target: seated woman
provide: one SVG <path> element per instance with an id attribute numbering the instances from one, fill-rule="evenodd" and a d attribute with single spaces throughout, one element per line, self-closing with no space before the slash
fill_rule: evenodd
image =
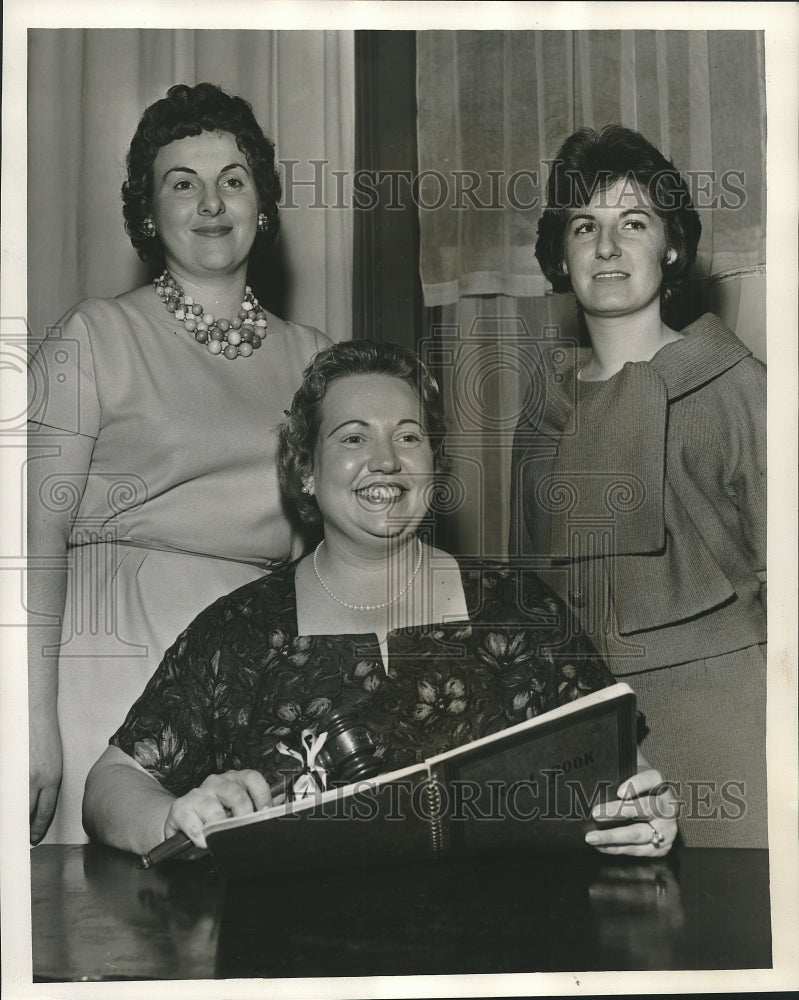
<path id="1" fill-rule="evenodd" d="M 179 830 L 204 847 L 202 825 L 229 815 L 245 815 L 272 803 L 271 783 L 302 765 L 284 751 L 333 708 L 349 710 L 371 729 L 386 770 L 400 768 L 497 731 L 612 683 L 612 677 L 585 639 L 566 635 L 564 607 L 535 575 L 492 568 L 463 569 L 452 556 L 423 542 L 417 532 L 428 510 L 443 449 L 443 411 L 437 383 L 414 355 L 394 345 L 346 341 L 320 352 L 308 368 L 280 433 L 279 460 L 280 485 L 306 520 L 319 519 L 325 537 L 313 553 L 231 593 L 202 612 L 174 644 L 87 779 L 83 820 L 88 834 L 115 847 L 143 853 Z M 676 836 L 676 820 L 668 818 L 669 792 L 654 792 L 662 777 L 641 759 L 638 774 L 623 785 L 626 800 L 606 805 L 606 816 L 639 819 L 628 825 L 590 832 L 585 838 L 602 852 L 663 855 Z M 558 644 L 557 660 L 547 649 Z"/>

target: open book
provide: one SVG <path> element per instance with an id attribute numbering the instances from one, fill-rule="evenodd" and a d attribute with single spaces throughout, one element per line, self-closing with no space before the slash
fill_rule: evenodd
<path id="1" fill-rule="evenodd" d="M 414 860 L 493 851 L 587 849 L 583 835 L 595 825 L 589 816 L 596 803 L 615 797 L 616 787 L 636 771 L 635 698 L 627 684 L 618 683 L 524 722 L 409 767 L 252 814 L 208 824 L 203 832 L 219 874 L 230 878 Z"/>

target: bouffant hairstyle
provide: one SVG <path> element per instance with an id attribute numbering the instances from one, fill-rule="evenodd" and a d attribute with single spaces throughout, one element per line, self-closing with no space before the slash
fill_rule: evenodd
<path id="1" fill-rule="evenodd" d="M 446 428 L 442 398 L 436 379 L 414 353 L 396 344 L 365 341 L 345 341 L 334 344 L 318 353 L 305 370 L 302 383 L 295 394 L 285 421 L 278 429 L 278 478 L 284 496 L 293 503 L 303 521 L 309 524 L 319 523 L 320 515 L 314 498 L 301 490 L 303 484 L 312 473 L 314 456 L 322 419 L 322 404 L 329 386 L 340 378 L 374 374 L 388 375 L 404 382 L 416 392 L 422 405 L 424 428 L 430 440 L 436 473 L 443 471 L 442 453 Z"/>
<path id="2" fill-rule="evenodd" d="M 548 180 L 546 207 L 539 222 L 535 253 L 544 274 L 556 292 L 572 291 L 571 281 L 564 271 L 564 242 L 570 209 L 584 207 L 598 191 L 604 190 L 619 180 L 634 180 L 648 198 L 653 210 L 665 225 L 667 246 L 677 254 L 672 262 L 662 261 L 661 302 L 667 302 L 685 278 L 694 261 L 701 232 L 701 224 L 687 185 L 677 169 L 640 133 L 614 123 L 598 131 L 583 127 L 565 140 L 558 152 Z"/>
<path id="3" fill-rule="evenodd" d="M 276 171 L 274 146 L 262 131 L 255 118 L 251 106 L 242 98 L 229 95 L 213 84 L 201 83 L 193 87 L 181 84 L 170 87 L 166 96 L 149 106 L 143 114 L 131 142 L 127 157 L 127 178 L 122 187 L 123 211 L 126 231 L 141 260 L 150 260 L 163 267 L 163 248 L 157 234 L 149 236 L 143 229 L 144 220 L 152 210 L 153 165 L 159 150 L 173 141 L 207 132 L 229 132 L 234 136 L 238 147 L 244 154 L 251 169 L 259 198 L 259 211 L 265 214 L 269 223 L 266 232 L 258 232 L 253 249 L 257 250 L 274 240 L 279 229 L 278 204 L 281 194 L 280 181 Z"/>

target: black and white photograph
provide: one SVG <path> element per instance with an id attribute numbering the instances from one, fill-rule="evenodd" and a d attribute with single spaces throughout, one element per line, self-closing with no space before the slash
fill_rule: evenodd
<path id="1" fill-rule="evenodd" d="M 408 997 L 780 992 L 799 988 L 797 705 L 797 291 L 799 8 L 796 4 L 275 2 L 8 2 L 4 19 L 2 173 L 0 667 L 2 977 L 8 999 L 79 997 Z"/>

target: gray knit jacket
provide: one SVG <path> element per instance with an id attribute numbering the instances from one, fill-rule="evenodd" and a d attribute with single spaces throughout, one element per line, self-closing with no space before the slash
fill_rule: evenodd
<path id="1" fill-rule="evenodd" d="M 700 659 L 765 642 L 766 496 L 766 369 L 717 317 L 708 313 L 684 330 L 685 338 L 664 346 L 650 362 L 629 363 L 607 382 L 582 382 L 576 377 L 589 351 L 542 351 L 538 402 L 519 423 L 515 439 L 511 507 L 510 555 L 532 556 L 540 574 L 570 605 L 585 630 L 606 653 L 630 652 L 630 672 Z"/>

